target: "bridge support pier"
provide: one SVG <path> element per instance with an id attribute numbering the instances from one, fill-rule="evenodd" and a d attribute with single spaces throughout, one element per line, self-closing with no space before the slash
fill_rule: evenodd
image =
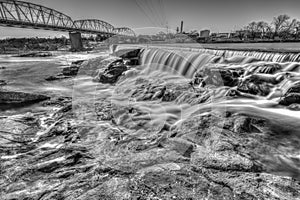
<path id="1" fill-rule="evenodd" d="M 71 45 L 71 51 L 82 51 L 83 49 L 83 45 L 82 41 L 81 34 L 80 32 L 69 32 L 69 34 Z"/>

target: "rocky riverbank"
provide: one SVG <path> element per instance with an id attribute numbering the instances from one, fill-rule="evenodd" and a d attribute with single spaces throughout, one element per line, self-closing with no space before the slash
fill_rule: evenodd
<path id="1" fill-rule="evenodd" d="M 165 71 L 154 70 L 152 66 L 142 66 L 129 65 L 128 58 L 106 58 L 92 59 L 82 64 L 74 79 L 74 97 L 59 97 L 44 101 L 38 105 L 48 109 L 38 112 L 1 117 L 0 140 L 0 195 L 4 200 L 21 199 L 37 199 L 41 200 L 58 199 L 99 199 L 103 200 L 140 199 L 237 199 L 278 199 L 295 200 L 300 198 L 300 167 L 299 150 L 300 138 L 295 131 L 288 134 L 275 132 L 272 119 L 263 115 L 247 113 L 233 107 L 235 99 L 241 99 L 241 95 L 253 95 L 258 99 L 269 95 L 265 77 L 242 76 L 247 70 L 235 67 L 228 69 L 207 65 L 199 70 L 191 79 Z M 272 73 L 279 69 L 265 66 L 248 72 L 248 75 L 258 74 L 258 71 Z M 226 109 L 220 106 L 225 101 L 231 101 Z M 283 95 L 297 92 L 295 87 Z M 298 104 L 297 99 L 293 98 L 293 104 Z"/>

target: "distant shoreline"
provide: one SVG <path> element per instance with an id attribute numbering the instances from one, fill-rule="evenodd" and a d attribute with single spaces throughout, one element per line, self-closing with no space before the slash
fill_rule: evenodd
<path id="1" fill-rule="evenodd" d="M 237 40 L 239 41 L 225 40 L 221 40 L 219 41 L 203 42 L 199 42 L 202 44 L 208 44 L 225 43 L 243 43 L 247 44 L 252 43 L 300 43 L 300 40 L 252 40 L 254 41 L 250 40 L 243 41 Z"/>
<path id="2" fill-rule="evenodd" d="M 212 48 L 208 47 L 204 49 L 218 50 L 231 51 L 245 51 L 258 52 L 275 53 L 287 53 L 296 54 L 300 53 L 300 48 L 299 51 L 290 50 L 286 49 L 260 49 L 244 48 L 237 49 L 233 48 Z"/>
<path id="3" fill-rule="evenodd" d="M 241 43 L 180 43 L 166 44 L 168 43 L 162 44 L 164 43 L 158 44 L 159 43 L 153 44 L 144 44 L 151 46 L 151 45 L 158 46 L 164 46 L 184 48 L 205 49 L 218 50 L 237 51 L 247 51 L 256 52 L 277 53 L 292 53 L 296 54 L 300 53 L 300 42 L 294 43 L 296 42 L 271 42 L 265 43 L 261 42 L 257 43 L 252 43 L 254 42 L 248 43 L 245 42 Z"/>

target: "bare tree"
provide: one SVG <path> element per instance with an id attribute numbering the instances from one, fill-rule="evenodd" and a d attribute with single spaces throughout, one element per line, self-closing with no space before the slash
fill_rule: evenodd
<path id="1" fill-rule="evenodd" d="M 295 34 L 298 27 L 299 27 L 300 23 L 297 19 L 293 19 L 293 20 L 287 23 L 285 27 L 285 31 L 291 34 Z"/>
<path id="2" fill-rule="evenodd" d="M 270 32 L 270 27 L 268 23 L 263 21 L 259 21 L 258 23 L 257 21 L 257 26 L 258 30 L 263 34 L 260 36 L 264 37 L 269 30 Z"/>
<path id="3" fill-rule="evenodd" d="M 286 26 L 288 26 L 290 17 L 288 15 L 284 14 L 273 18 L 273 22 L 272 23 L 274 26 L 274 32 L 275 36 L 280 35 L 278 34 L 286 29 Z"/>
<path id="4" fill-rule="evenodd" d="M 277 26 L 275 26 L 275 33 L 277 35 L 284 39 L 289 39 L 287 38 L 295 37 L 299 28 L 300 22 L 296 19 L 294 19 L 290 20 L 290 17 L 286 15 L 281 15 L 280 20 L 279 19 L 278 21 L 279 17 L 276 18 L 278 18 L 276 22 L 280 22 L 282 23 L 277 23 Z M 273 24 L 275 25 L 275 23 Z"/>
<path id="5" fill-rule="evenodd" d="M 246 34 L 245 30 L 241 29 L 240 31 L 237 31 L 237 37 L 241 40 L 242 40 L 246 38 Z"/>
<path id="6" fill-rule="evenodd" d="M 255 35 L 258 30 L 258 26 L 257 22 L 253 21 L 254 22 L 249 23 L 246 28 L 246 29 L 249 33 L 251 38 L 254 39 L 255 37 Z"/>
<path id="7" fill-rule="evenodd" d="M 286 15 L 287 14 L 283 14 L 273 18 L 273 20 L 271 24 L 266 23 L 268 22 L 262 21 L 256 22 L 254 21 L 248 24 L 245 28 L 247 32 L 248 37 L 254 39 L 259 36 L 258 35 L 259 33 L 261 38 L 273 38 L 273 40 L 275 36 L 279 36 L 279 37 L 284 39 L 295 38 L 295 39 L 299 37 L 300 35 L 300 22 L 296 19 L 291 19 L 290 16 Z"/>
<path id="8" fill-rule="evenodd" d="M 298 22 L 295 24 L 295 39 L 298 39 L 299 38 L 300 28 L 300 21 L 296 21 Z"/>

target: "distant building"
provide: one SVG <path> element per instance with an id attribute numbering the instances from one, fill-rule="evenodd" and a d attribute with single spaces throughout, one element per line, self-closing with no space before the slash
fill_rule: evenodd
<path id="1" fill-rule="evenodd" d="M 204 30 L 200 31 L 200 33 L 198 39 L 197 37 L 197 42 L 201 42 L 200 43 L 209 41 L 210 37 L 210 30 Z"/>
<path id="2" fill-rule="evenodd" d="M 216 38 L 229 38 L 230 34 L 231 33 L 217 33 L 216 36 Z"/>
<path id="3" fill-rule="evenodd" d="M 235 39 L 242 40 L 246 39 L 248 35 L 248 31 L 246 30 L 238 30 L 229 34 L 231 35 L 229 36 L 231 39 Z"/>
<path id="4" fill-rule="evenodd" d="M 181 33 L 185 32 L 183 30 L 184 22 L 182 20 L 181 23 L 180 33 Z"/>
<path id="5" fill-rule="evenodd" d="M 200 37 L 204 38 L 208 38 L 210 35 L 210 30 L 203 30 L 201 31 L 200 32 Z"/>
<path id="6" fill-rule="evenodd" d="M 210 36 L 211 40 L 214 41 L 219 41 L 228 40 L 230 37 L 230 33 L 212 33 Z"/>

